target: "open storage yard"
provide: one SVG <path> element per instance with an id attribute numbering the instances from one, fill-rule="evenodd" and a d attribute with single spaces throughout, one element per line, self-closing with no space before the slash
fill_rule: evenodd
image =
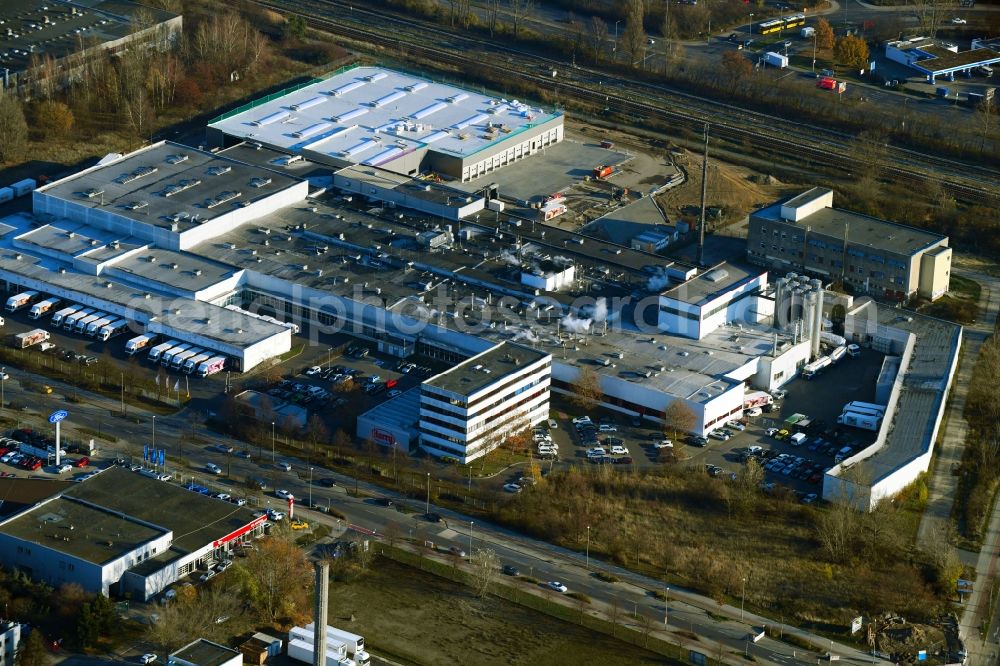
<path id="1" fill-rule="evenodd" d="M 586 646 L 587 663 L 614 664 L 672 664 L 667 658 L 493 597 L 477 598 L 471 589 L 384 558 L 378 558 L 367 573 L 350 582 L 332 583 L 330 597 L 330 624 L 365 636 L 372 653 L 419 664 L 530 664 L 534 665 L 579 663 L 580 647 Z M 343 619 L 354 615 L 355 621 L 347 626 Z"/>

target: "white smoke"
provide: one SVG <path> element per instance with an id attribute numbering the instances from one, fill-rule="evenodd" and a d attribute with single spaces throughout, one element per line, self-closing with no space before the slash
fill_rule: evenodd
<path id="1" fill-rule="evenodd" d="M 512 339 L 512 341 L 526 341 L 532 343 L 538 343 L 540 340 L 536 334 L 529 329 L 522 329 L 517 332 Z"/>
<path id="2" fill-rule="evenodd" d="M 593 319 L 589 318 L 579 318 L 571 314 L 568 314 L 562 318 L 560 325 L 563 330 L 576 333 L 587 333 L 593 324 Z"/>
<path id="3" fill-rule="evenodd" d="M 601 297 L 596 299 L 593 311 L 593 320 L 597 323 L 603 323 L 608 317 L 607 300 L 603 297 Z"/>
<path id="4" fill-rule="evenodd" d="M 508 250 L 504 250 L 500 255 L 500 259 L 506 263 L 513 266 L 520 266 L 521 262 L 515 253 Z"/>
<path id="5" fill-rule="evenodd" d="M 647 282 L 647 290 L 651 292 L 659 292 L 666 288 L 669 285 L 670 281 L 668 274 L 664 269 L 660 269 L 652 276 L 651 276 Z"/>

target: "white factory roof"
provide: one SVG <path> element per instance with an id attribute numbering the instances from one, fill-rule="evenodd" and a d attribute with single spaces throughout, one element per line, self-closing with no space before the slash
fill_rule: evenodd
<path id="1" fill-rule="evenodd" d="M 379 166 L 405 154 L 425 148 L 459 157 L 467 157 L 494 143 L 557 116 L 513 99 L 496 98 L 380 67 L 356 67 L 275 98 L 253 103 L 250 108 L 217 118 L 209 125 L 228 135 L 248 139 L 295 153 L 309 151 L 354 163 Z M 498 128 L 493 134 L 487 134 L 488 125 Z"/>

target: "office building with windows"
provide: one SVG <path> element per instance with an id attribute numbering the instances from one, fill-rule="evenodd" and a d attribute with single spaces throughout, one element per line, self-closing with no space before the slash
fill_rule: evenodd
<path id="1" fill-rule="evenodd" d="M 421 387 L 419 428 L 421 447 L 433 455 L 454 457 L 464 464 L 480 457 L 499 446 L 509 436 L 548 419 L 552 355 L 518 344 L 506 342 L 497 345 L 424 382 Z"/>
<path id="2" fill-rule="evenodd" d="M 833 207 L 833 191 L 825 188 L 813 188 L 786 201 L 778 202 L 750 215 L 747 252 L 750 262 L 784 273 L 795 270 L 819 278 L 826 282 L 842 282 L 846 288 L 858 294 L 867 294 L 883 300 L 906 301 L 916 296 L 933 301 L 948 292 L 952 253 L 946 236 Z"/>

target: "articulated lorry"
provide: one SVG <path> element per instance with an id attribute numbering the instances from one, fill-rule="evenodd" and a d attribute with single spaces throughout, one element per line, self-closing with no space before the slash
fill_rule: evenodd
<path id="1" fill-rule="evenodd" d="M 801 372 L 802 377 L 808 379 L 812 378 L 819 374 L 826 368 L 831 365 L 832 362 L 829 356 L 823 356 L 804 366 Z"/>

